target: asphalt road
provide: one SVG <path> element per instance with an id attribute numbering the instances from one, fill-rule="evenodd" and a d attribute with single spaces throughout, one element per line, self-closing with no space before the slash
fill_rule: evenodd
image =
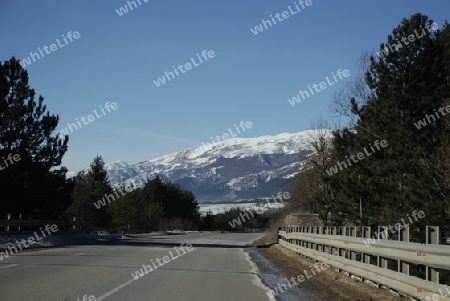
<path id="1" fill-rule="evenodd" d="M 256 300 L 260 301 L 269 300 L 266 294 L 267 290 L 261 285 L 254 267 L 243 250 L 243 246 L 260 236 L 260 234 L 239 234 L 201 233 L 188 235 L 164 236 L 135 239 L 99 245 L 66 247 L 31 251 L 18 253 L 0 262 L 0 300 L 11 301 L 38 301 L 89 300 L 128 301 L 157 300 L 166 301 L 186 300 L 243 301 Z M 142 277 L 136 279 L 131 275 L 140 269 L 147 265 L 147 274 L 142 269 Z M 192 248 L 186 247 L 180 248 L 181 243 L 192 244 Z"/>

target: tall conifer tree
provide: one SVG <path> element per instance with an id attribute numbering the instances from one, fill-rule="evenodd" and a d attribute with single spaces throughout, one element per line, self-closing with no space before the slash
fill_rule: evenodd
<path id="1" fill-rule="evenodd" d="M 443 213 L 449 208 L 441 186 L 437 183 L 436 167 L 429 164 L 436 155 L 436 151 L 448 146 L 448 135 L 445 119 L 438 110 L 448 104 L 449 90 L 449 75 L 448 26 L 436 31 L 431 30 L 433 21 L 421 14 L 415 14 L 401 23 L 388 37 L 387 42 L 380 45 L 380 53 L 384 50 L 386 54 L 381 57 L 371 57 L 371 65 L 366 75 L 366 81 L 373 94 L 364 106 L 358 107 L 353 101 L 353 111 L 360 117 L 353 131 L 346 130 L 336 133 L 334 143 L 334 156 L 336 160 L 345 161 L 353 154 L 360 152 L 365 148 L 372 154 L 333 176 L 334 186 L 339 195 L 340 211 L 347 213 L 350 219 L 358 220 L 361 206 L 363 214 L 361 223 L 366 224 L 393 224 L 416 209 L 424 210 L 428 219 L 422 223 L 437 225 L 442 224 Z M 386 140 L 388 144 L 386 148 L 371 150 L 376 140 Z M 426 117 L 428 125 L 418 129 L 415 124 Z"/>
<path id="2" fill-rule="evenodd" d="M 18 214 L 31 215 L 35 218 L 56 218 L 63 211 L 70 201 L 67 196 L 65 180 L 66 168 L 60 167 L 63 156 L 67 150 L 68 136 L 62 137 L 53 134 L 59 122 L 59 117 L 48 112 L 41 95 L 36 99 L 36 91 L 28 86 L 28 72 L 23 69 L 18 60 L 14 58 L 0 64 L 0 159 L 3 168 L 0 172 L 0 199 L 2 203 L 0 207 L 0 218 L 4 218 L 7 213 L 12 214 L 15 219 Z M 7 158 L 11 154 L 20 156 L 20 160 L 5 168 L 3 158 Z"/>

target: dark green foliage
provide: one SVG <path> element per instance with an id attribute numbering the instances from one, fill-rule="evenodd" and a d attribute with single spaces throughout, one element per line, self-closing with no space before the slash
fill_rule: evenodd
<path id="1" fill-rule="evenodd" d="M 21 66 L 14 57 L 0 65 L 0 156 L 1 162 L 11 154 L 21 156 L 19 161 L 0 171 L 0 199 L 3 203 L 0 207 L 0 218 L 4 218 L 7 212 L 12 214 L 15 219 L 19 213 L 25 216 L 31 215 L 35 218 L 58 218 L 70 203 L 69 192 L 65 180 L 66 168 L 60 167 L 63 156 L 67 150 L 68 136 L 64 137 L 52 135 L 58 124 L 60 118 L 56 115 L 51 115 L 43 103 L 44 99 L 41 95 L 36 100 L 36 92 L 28 86 L 28 73 Z"/>
<path id="2" fill-rule="evenodd" d="M 101 156 L 97 156 L 93 160 L 87 173 L 79 172 L 74 181 L 74 186 L 72 195 L 73 199 L 72 205 L 68 210 L 66 214 L 70 217 L 76 217 L 77 220 L 90 221 L 94 227 L 95 226 L 108 227 L 111 221 L 110 214 L 110 210 L 108 206 L 98 209 L 92 204 L 104 198 L 105 194 L 111 194 L 113 191 L 107 179 L 107 172 L 104 167 L 104 163 Z"/>
<path id="3" fill-rule="evenodd" d="M 198 204 L 192 192 L 182 190 L 177 184 L 169 183 L 163 183 L 159 177 L 149 181 L 144 187 L 127 194 L 110 204 L 112 211 L 112 226 L 120 230 L 136 232 L 156 231 L 159 230 L 165 231 L 180 228 L 186 230 L 192 230 L 197 229 L 200 221 L 199 210 Z"/>
<path id="4" fill-rule="evenodd" d="M 112 222 L 111 227 L 122 231 L 135 233 L 138 232 L 144 232 L 154 230 L 158 230 L 158 223 L 156 222 L 161 216 L 156 216 L 155 212 L 151 212 L 148 208 L 149 206 L 142 196 L 142 189 L 137 189 L 114 201 L 110 206 L 112 214 Z M 162 214 L 161 210 L 160 214 Z"/>
<path id="5" fill-rule="evenodd" d="M 269 224 L 269 215 L 265 214 L 260 214 L 253 210 L 251 211 L 245 210 L 238 208 L 234 208 L 224 213 L 218 214 L 214 216 L 210 215 L 204 216 L 204 221 L 209 223 L 210 227 L 214 227 L 214 230 L 229 231 L 243 231 L 247 228 L 258 229 L 265 229 Z M 236 221 L 240 221 L 237 224 Z M 213 218 L 213 222 L 211 221 Z"/>
<path id="6" fill-rule="evenodd" d="M 367 84 L 374 94 L 363 107 L 358 107 L 353 102 L 353 111 L 359 118 L 354 128 L 335 132 L 333 150 L 333 160 L 344 162 L 352 154 L 362 152 L 377 140 L 386 140 L 389 145 L 331 176 L 324 175 L 323 180 L 330 182 L 336 194 L 335 199 L 338 206 L 332 208 L 333 215 L 338 223 L 344 222 L 344 216 L 347 221 L 368 225 L 394 224 L 416 209 L 423 210 L 427 217 L 414 225 L 444 225 L 445 210 L 449 210 L 449 164 L 443 161 L 449 154 L 448 123 L 442 115 L 429 125 L 418 129 L 414 124 L 441 108 L 450 104 L 450 50 L 450 28 L 446 25 L 435 33 L 427 32 L 419 39 L 393 51 L 382 58 L 371 57 L 371 65 L 366 75 Z M 417 32 L 422 33 L 422 28 L 433 21 L 420 14 L 416 14 L 405 20 L 388 36 L 388 42 L 380 45 L 381 49 Z M 362 205 L 362 216 L 360 216 L 360 200 Z"/>
<path id="7" fill-rule="evenodd" d="M 216 226 L 215 222 L 216 216 L 209 212 L 204 216 L 202 217 L 201 222 L 201 226 L 202 230 L 209 231 L 211 231 L 216 230 Z"/>

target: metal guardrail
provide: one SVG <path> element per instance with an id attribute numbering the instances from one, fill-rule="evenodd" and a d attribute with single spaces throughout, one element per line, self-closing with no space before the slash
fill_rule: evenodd
<path id="1" fill-rule="evenodd" d="M 399 241 L 383 239 L 376 239 L 375 243 L 367 244 L 370 234 L 370 230 L 364 229 L 360 233 L 365 237 L 356 237 L 356 227 L 339 229 L 335 227 L 282 227 L 278 232 L 278 243 L 282 246 L 300 254 L 325 263 L 333 267 L 359 277 L 363 280 L 368 280 L 393 289 L 401 293 L 423 300 L 427 297 L 439 296 L 439 300 L 450 301 L 449 287 L 439 284 L 439 270 L 450 271 L 450 246 L 437 245 L 439 231 L 438 227 L 427 227 L 427 240 L 428 244 L 415 243 L 409 242 L 409 229 L 402 229 L 404 235 L 399 235 Z M 410 264 L 423 265 L 426 269 L 426 280 L 409 275 Z M 398 266 L 397 272 L 388 268 L 388 259 L 397 260 Z M 371 257 L 376 257 L 377 265 L 371 264 Z M 386 227 L 378 227 L 383 230 Z M 343 233 L 338 236 L 338 232 Z"/>
<path id="2" fill-rule="evenodd" d="M 81 227 L 90 225 L 90 221 L 82 221 L 60 220 L 43 220 L 21 219 L 0 219 L 0 233 L 11 233 L 30 232 L 39 228 L 40 227 L 45 227 L 45 225 L 49 224 L 51 225 L 56 224 L 60 230 L 66 230 L 77 229 Z"/>

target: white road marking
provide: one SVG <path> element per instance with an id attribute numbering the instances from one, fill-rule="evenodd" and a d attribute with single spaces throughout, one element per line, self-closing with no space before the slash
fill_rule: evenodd
<path id="1" fill-rule="evenodd" d="M 132 282 L 136 280 L 133 278 L 119 286 L 108 292 L 104 294 L 96 299 L 97 301 L 101 301 L 107 297 L 118 291 L 128 285 Z"/>
<path id="2" fill-rule="evenodd" d="M 13 267 L 18 265 L 20 264 L 11 264 L 1 267 L 2 269 L 5 268 Z"/>
<path id="3" fill-rule="evenodd" d="M 77 254 L 73 255 L 75 256 L 81 256 L 86 254 L 84 253 L 79 253 Z"/>

